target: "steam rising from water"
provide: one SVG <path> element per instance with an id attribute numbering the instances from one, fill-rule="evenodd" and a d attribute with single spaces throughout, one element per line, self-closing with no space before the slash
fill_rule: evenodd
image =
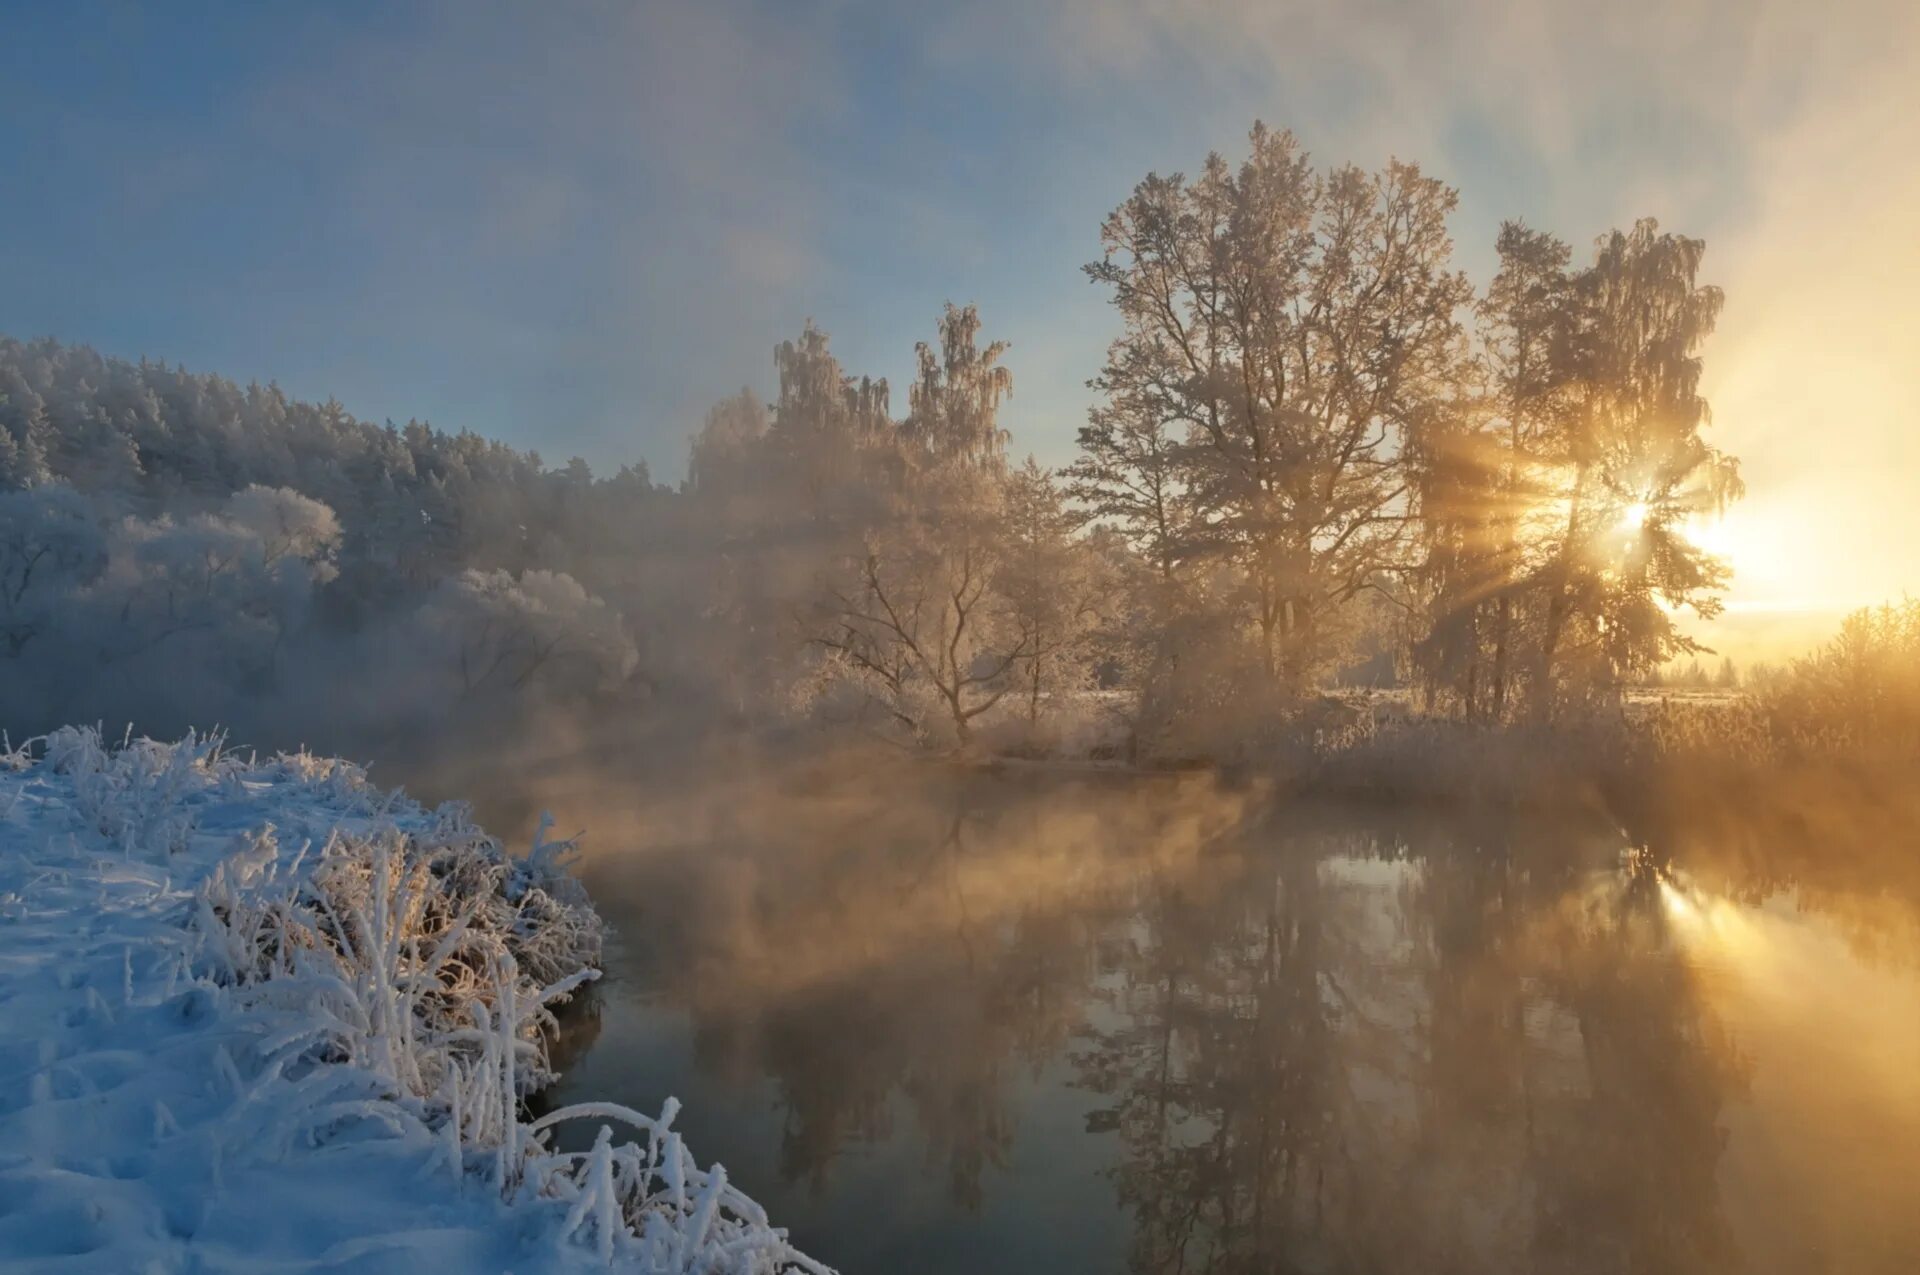
<path id="1" fill-rule="evenodd" d="M 754 1181 L 802 1240 L 852 1266 L 946 1270 L 924 1236 L 952 1235 L 951 1270 L 988 1250 L 1006 1271 L 1058 1269 L 1064 1251 L 1089 1269 L 1177 1270 L 1176 1256 L 1255 1266 L 1317 1254 L 1337 1266 L 1521 1271 L 1613 1254 L 1654 1271 L 1861 1269 L 1920 1246 L 1901 1195 L 1920 1146 L 1920 933 L 1913 904 L 1812 883 L 1790 891 L 1697 854 L 1696 872 L 1632 845 L 1611 823 L 1560 812 L 1363 811 L 1232 789 L 1202 776 L 1143 782 L 978 774 L 846 754 L 810 764 L 749 762 L 710 785 L 621 786 L 570 775 L 538 791 L 612 836 L 595 840 L 588 880 L 621 932 L 596 1042 L 573 1066 L 579 1092 L 675 1091 L 708 1116 L 701 1140 Z M 1745 882 L 1769 901 L 1735 901 Z"/>

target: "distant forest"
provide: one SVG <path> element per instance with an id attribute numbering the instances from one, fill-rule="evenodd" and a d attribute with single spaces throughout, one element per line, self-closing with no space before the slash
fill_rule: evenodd
<path id="1" fill-rule="evenodd" d="M 336 403 L 298 403 L 278 390 L 160 365 L 106 358 L 89 348 L 0 338 L 0 580 L 0 654 L 10 666 L 0 708 L 17 731 L 65 720 L 104 720 L 159 731 L 229 722 L 281 743 L 289 732 L 404 732 L 407 713 L 433 713 L 464 701 L 573 696 L 621 688 L 639 657 L 621 614 L 581 585 L 586 580 L 638 611 L 629 576 L 608 564 L 660 539 L 673 502 L 639 467 L 594 480 L 581 465 L 550 471 L 538 457 L 471 434 L 364 423 Z"/>
<path id="2" fill-rule="evenodd" d="M 670 488 L 636 465 L 604 477 L 467 433 L 359 421 L 338 404 L 49 341 L 0 340 L 0 713 L 15 735 L 78 719 L 164 732 L 221 722 L 253 742 L 370 748 L 451 728 L 504 728 L 546 712 L 653 713 L 744 725 L 828 721 L 928 746 L 1215 758 L 1342 720 L 1325 690 L 1337 679 L 1404 685 L 1423 713 L 1488 724 L 1551 722 L 1616 703 L 1623 687 L 1701 649 L 1674 624 L 1681 608 L 1713 616 L 1728 569 L 1687 537 L 1688 524 L 1741 494 L 1737 463 L 1707 442 L 1700 359 L 1723 298 L 1698 278 L 1705 246 L 1646 222 L 1601 236 L 1581 263 L 1563 241 L 1514 222 L 1499 231 L 1497 273 L 1480 287 L 1452 266 L 1454 191 L 1412 166 L 1316 168 L 1290 135 L 1256 126 L 1242 164 L 1209 155 L 1197 177 L 1149 175 L 1106 221 L 1088 277 L 1112 299 L 1117 329 L 1074 462 L 1055 472 L 1011 459 L 997 413 L 1014 386 L 1005 344 L 984 341 L 978 312 L 950 304 L 931 326 L 898 418 L 889 385 L 844 370 L 812 323 L 774 352 L 779 387 L 772 403 L 742 390 L 692 428 L 687 479 Z"/>

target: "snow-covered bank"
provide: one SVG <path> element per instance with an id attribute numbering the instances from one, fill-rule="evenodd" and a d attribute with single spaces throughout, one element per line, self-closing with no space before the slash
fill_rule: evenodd
<path id="1" fill-rule="evenodd" d="M 671 1128 L 676 1103 L 654 1118 L 608 1104 L 577 1105 L 526 1123 L 517 1100 L 550 1078 L 541 1031 L 554 1006 L 596 973 L 601 923 L 561 862 L 569 845 L 539 839 L 527 859 L 508 858 L 456 805 L 433 810 L 372 787 L 358 767 L 304 755 L 242 761 L 205 739 L 104 748 L 92 732 L 64 729 L 36 748 L 0 753 L 0 1270 L 146 1272 L 627 1270 L 748 1275 L 824 1269 L 796 1252 L 717 1166 L 702 1170 Z M 566 1119 L 603 1125 L 591 1152 L 549 1150 L 547 1130 Z"/>

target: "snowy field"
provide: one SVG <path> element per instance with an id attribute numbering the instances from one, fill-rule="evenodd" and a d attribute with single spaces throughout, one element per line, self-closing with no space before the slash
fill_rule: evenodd
<path id="1" fill-rule="evenodd" d="M 539 839 L 526 858 L 507 857 L 456 805 L 433 810 L 370 786 L 358 767 L 305 755 L 243 761 L 206 739 L 105 747 L 93 732 L 65 729 L 30 747 L 0 752 L 0 1272 L 521 1272 L 605 1269 L 749 1275 L 826 1269 L 796 1253 L 718 1167 L 701 1168 L 672 1129 L 674 1101 L 655 1117 L 607 1104 L 576 1105 L 527 1122 L 518 1099 L 551 1079 L 541 1032 L 554 1007 L 596 974 L 601 924 L 562 863 L 571 845 Z M 601 1126 L 592 1151 L 553 1152 L 546 1131 L 568 1119 Z"/>

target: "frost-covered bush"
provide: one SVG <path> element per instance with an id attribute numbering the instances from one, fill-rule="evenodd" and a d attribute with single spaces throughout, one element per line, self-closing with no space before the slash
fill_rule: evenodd
<path id="1" fill-rule="evenodd" d="M 1137 753 L 1143 758 L 1162 763 L 1230 762 L 1270 749 L 1295 705 L 1285 690 L 1266 674 L 1250 636 L 1204 610 L 1171 624 L 1161 643 L 1142 660 L 1145 673 L 1136 714 Z"/>
<path id="2" fill-rule="evenodd" d="M 1768 680 L 1758 695 L 1776 734 L 1804 748 L 1909 757 L 1920 754 L 1920 599 L 1910 599 L 1850 614 L 1833 640 Z"/>
<path id="3" fill-rule="evenodd" d="M 596 975 L 601 925 L 585 902 L 561 903 L 526 861 L 508 861 L 478 829 L 460 823 L 418 834 L 391 828 L 331 839 L 304 873 L 283 858 L 271 825 L 246 836 L 199 889 L 195 920 L 202 972 L 241 991 L 244 1004 L 279 1008 L 298 1020 L 275 1038 L 287 1046 L 302 1041 L 325 1059 L 371 1068 L 419 1097 L 443 1096 L 463 1144 L 494 1145 L 506 1137 L 516 1099 L 552 1081 L 544 1041 L 555 1025 L 549 1009 Z"/>
<path id="4" fill-rule="evenodd" d="M 426 678 L 448 699 L 489 699 L 537 687 L 554 696 L 584 696 L 607 691 L 625 678 L 637 662 L 637 651 L 618 614 L 565 573 L 531 569 L 516 576 L 504 570 L 487 572 L 469 570 L 442 583 L 405 625 L 402 640 L 420 661 L 408 674 Z"/>
<path id="5" fill-rule="evenodd" d="M 269 827 L 246 840 L 204 883 L 196 901 L 197 963 L 251 1011 L 280 1021 L 261 1048 L 275 1056 L 357 1067 L 388 1081 L 443 1146 L 450 1167 L 489 1176 L 510 1199 L 552 1199 L 567 1205 L 560 1236 L 589 1238 L 603 1260 L 648 1271 L 751 1275 L 826 1270 L 792 1249 L 757 1204 L 728 1183 L 724 1168 L 699 1166 L 671 1126 L 678 1107 L 670 1098 L 657 1119 L 615 1104 L 577 1104 L 523 1123 L 519 1102 L 554 1078 L 545 1047 L 555 1024 L 550 1009 L 597 975 L 601 925 L 577 887 L 559 871 L 570 843 L 545 841 L 545 821 L 528 858 L 512 862 L 455 807 L 426 833 L 388 829 L 331 840 L 305 874 L 283 857 Z M 605 1121 L 590 1152 L 556 1152 L 547 1141 L 556 1125 L 582 1119 Z M 616 1123 L 633 1136 L 615 1143 Z"/>
<path id="6" fill-rule="evenodd" d="M 22 490 L 0 491 L 0 657 L 18 659 L 32 645 L 43 640 L 56 625 L 62 604 L 75 592 L 91 583 L 106 563 L 105 538 L 84 498 L 65 486 L 45 486 Z"/>

